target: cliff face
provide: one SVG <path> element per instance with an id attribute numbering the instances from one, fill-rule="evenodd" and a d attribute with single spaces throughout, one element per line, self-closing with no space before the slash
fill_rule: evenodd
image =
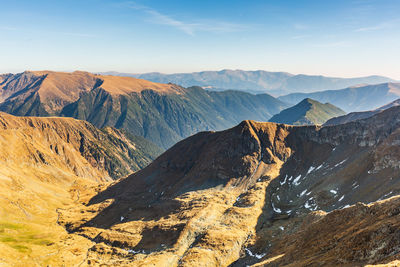
<path id="1" fill-rule="evenodd" d="M 227 266 L 231 264 L 251 264 L 266 260 L 284 253 L 286 232 L 296 235 L 302 223 L 317 221 L 326 212 L 346 208 L 359 202 L 369 203 L 395 195 L 400 191 L 399 169 L 400 107 L 394 107 L 367 119 L 341 125 L 325 127 L 315 126 L 296 127 L 281 124 L 246 121 L 231 129 L 219 132 L 203 132 L 181 141 L 144 169 L 109 187 L 92 198 L 86 206 L 64 211 L 60 221 L 69 231 L 85 236 L 96 243 L 88 254 L 87 262 L 94 263 L 106 262 L 116 264 L 155 264 L 159 266 L 189 266 L 206 262 L 213 266 Z M 351 263 L 372 262 L 372 258 L 356 256 L 344 260 Z M 340 260 L 340 254 L 334 258 L 327 259 L 326 264 L 332 264 Z M 382 252 L 378 262 L 384 262 L 391 255 Z M 321 216 L 311 215 L 321 209 Z M 285 257 L 285 262 L 290 262 L 290 258 Z M 356 217 L 352 222 L 358 224 Z"/>

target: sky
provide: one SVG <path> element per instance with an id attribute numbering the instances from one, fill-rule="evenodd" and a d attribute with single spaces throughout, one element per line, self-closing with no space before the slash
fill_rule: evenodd
<path id="1" fill-rule="evenodd" d="M 342 77 L 351 77 L 371 75 L 382 75 L 400 80 L 400 0 L 298 0 L 294 1 L 244 0 L 187 0 L 183 1 L 169 0 L 137 0 L 133 1 L 105 0 L 0 0 L 0 73 L 10 72 L 14 73 L 26 70 L 46 70 L 65 71 L 82 70 L 94 72 L 114 71 L 131 73 L 160 72 L 169 73 L 229 69 L 284 71 L 296 74 L 313 74 Z"/>

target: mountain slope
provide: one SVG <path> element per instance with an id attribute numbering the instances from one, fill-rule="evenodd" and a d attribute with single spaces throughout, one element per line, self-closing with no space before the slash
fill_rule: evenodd
<path id="1" fill-rule="evenodd" d="M 324 90 L 339 89 L 360 84 L 374 84 L 386 82 L 394 82 L 390 78 L 379 76 L 372 76 L 356 78 L 338 78 L 321 76 L 305 75 L 302 74 L 296 75 L 284 72 L 251 71 L 235 70 L 223 70 L 219 71 L 208 71 L 188 73 L 165 74 L 161 73 L 153 73 L 135 74 L 112 72 L 106 74 L 121 76 L 129 76 L 143 79 L 161 83 L 167 83 L 171 82 L 185 87 L 196 86 L 206 87 L 212 90 L 225 90 L 230 89 L 241 90 L 251 92 L 267 92 L 279 95 L 292 92 L 310 92 Z"/>
<path id="2" fill-rule="evenodd" d="M 143 136 L 162 147 L 167 148 L 184 138 L 201 130 L 216 130 L 230 127 L 246 118 L 251 118 L 257 120 L 266 120 L 287 105 L 266 94 L 260 95 L 253 95 L 246 93 L 234 91 L 220 92 L 208 92 L 198 87 L 185 88 L 182 94 L 160 94 L 152 90 L 145 90 L 139 93 L 134 93 L 126 95 L 113 95 L 99 87 L 86 94 L 83 94 L 79 100 L 65 107 L 60 115 L 86 120 L 99 127 L 109 125 L 126 130 L 136 135 Z"/>
<path id="3" fill-rule="evenodd" d="M 294 125 L 301 125 L 320 124 L 324 123 L 331 118 L 339 116 L 345 114 L 344 111 L 328 103 L 323 104 L 317 101 L 307 98 L 296 105 L 292 107 L 288 108 L 273 116 L 269 121 L 272 122 L 289 124 Z"/>
<path id="4" fill-rule="evenodd" d="M 397 99 L 400 97 L 400 83 L 384 83 L 382 84 L 352 87 L 339 90 L 332 90 L 309 93 L 295 93 L 279 97 L 278 99 L 286 102 L 295 104 L 305 98 L 311 98 L 321 102 L 328 102 L 348 112 L 371 110 L 377 108 Z"/>
<path id="5" fill-rule="evenodd" d="M 0 99 L 5 99 L 0 105 L 0 110 L 15 115 L 22 116 L 33 115 L 44 116 L 53 115 L 71 117 L 89 121 L 99 128 L 110 126 L 126 130 L 132 134 L 144 137 L 164 148 L 168 148 L 183 138 L 202 130 L 217 130 L 233 126 L 244 119 L 267 120 L 273 115 L 288 105 L 267 94 L 255 95 L 237 91 L 215 92 L 209 92 L 199 87 L 184 88 L 173 84 L 161 84 L 134 78 L 98 75 L 82 72 L 65 73 L 51 72 L 26 72 L 21 74 L 11 75 L 4 75 L 4 80 L 0 84 Z"/>
<path id="6" fill-rule="evenodd" d="M 1 156 L 3 160 L 19 162 L 55 167 L 65 171 L 70 172 L 77 176 L 93 177 L 96 181 L 98 177 L 104 177 L 105 180 L 119 178 L 144 167 L 154 159 L 160 151 L 147 141 L 130 135 L 109 127 L 102 130 L 98 129 L 89 123 L 69 118 L 62 118 L 16 117 L 0 112 L 0 128 L 4 144 Z M 11 146 L 13 150 L 7 150 Z"/>
<path id="7" fill-rule="evenodd" d="M 361 112 L 353 112 L 346 115 L 336 117 L 329 120 L 324 124 L 325 126 L 332 125 L 342 124 L 353 121 L 368 118 L 389 108 L 400 105 L 400 99 L 398 99 L 377 109 L 369 111 Z"/>
<path id="8" fill-rule="evenodd" d="M 108 182 L 144 167 L 155 157 L 149 147 L 144 147 L 140 139 L 133 138 L 117 130 L 110 128 L 99 130 L 89 123 L 69 118 L 54 118 L 16 117 L 0 112 L 0 265 L 9 266 L 18 266 L 35 264 L 39 266 L 48 266 L 77 265 L 84 260 L 84 255 L 91 245 L 90 241 L 79 237 L 70 235 L 61 227 L 57 224 L 58 216 L 58 209 L 67 207 L 85 199 L 87 194 L 93 194 L 100 182 Z"/>
<path id="9" fill-rule="evenodd" d="M 341 214 L 351 214 L 355 209 L 362 213 L 363 206 L 346 208 L 359 202 L 369 203 L 395 195 L 400 192 L 400 181 L 398 176 L 400 153 L 398 142 L 400 138 L 400 107 L 393 107 L 368 119 L 330 127 L 310 126 L 292 126 L 281 124 L 244 121 L 234 128 L 219 132 L 203 132 L 179 142 L 144 169 L 112 185 L 94 197 L 83 206 L 63 211 L 59 221 L 72 233 L 81 235 L 96 243 L 87 254 L 87 262 L 94 265 L 104 263 L 119 265 L 191 266 L 206 263 L 210 266 L 249 265 L 264 261 L 283 254 L 288 248 L 288 255 L 279 256 L 288 264 L 296 261 L 290 255 L 302 254 L 293 250 L 296 238 L 289 242 L 284 238 L 290 234 L 306 237 L 301 231 L 303 224 L 318 229 L 325 225 L 323 219 L 318 223 L 319 214 L 341 209 L 345 209 Z M 325 265 L 333 265 L 338 262 L 354 265 L 370 263 L 385 263 L 400 251 L 398 246 L 390 241 L 391 231 L 378 233 L 385 238 L 370 245 L 366 231 L 357 231 L 357 224 L 368 223 L 374 230 L 373 221 L 360 221 L 366 216 L 354 217 L 348 222 L 347 229 L 352 232 L 352 239 L 346 238 L 346 244 L 357 246 L 366 245 L 360 254 L 354 253 L 351 258 L 339 253 L 325 259 Z M 324 240 L 312 242 L 310 235 L 299 247 L 317 259 L 321 253 L 335 253 L 337 239 L 330 237 L 328 247 Z M 364 257 L 378 252 L 379 258 Z M 299 256 L 300 266 L 308 262 Z M 326 232 L 317 233 L 322 237 Z M 333 216 L 327 215 L 327 220 Z"/>

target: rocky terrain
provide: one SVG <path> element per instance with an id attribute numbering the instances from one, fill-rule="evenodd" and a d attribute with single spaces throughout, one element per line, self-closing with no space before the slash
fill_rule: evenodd
<path id="1" fill-rule="evenodd" d="M 184 73 L 166 74 L 154 72 L 152 73 L 136 74 L 112 72 L 106 74 L 121 76 L 129 76 L 161 83 L 167 83 L 171 82 L 177 84 L 187 87 L 194 86 L 201 86 L 210 90 L 224 90 L 233 89 L 256 93 L 264 92 L 271 93 L 275 95 L 279 95 L 296 92 L 311 92 L 325 90 L 332 90 L 339 89 L 360 84 L 375 84 L 387 82 L 395 82 L 392 79 L 380 76 L 373 76 L 353 78 L 345 78 L 329 77 L 318 75 L 308 75 L 300 74 L 296 75 L 285 72 L 272 72 L 259 70 L 255 71 L 234 70 L 227 69 L 219 71 L 207 71 L 188 73 Z"/>
<path id="2" fill-rule="evenodd" d="M 283 123 L 293 125 L 303 125 L 324 124 L 328 120 L 334 117 L 346 114 L 344 111 L 337 107 L 328 103 L 323 104 L 319 102 L 312 99 L 306 98 L 299 103 L 292 107 L 286 109 L 275 115 L 269 120 L 270 122 Z"/>
<path id="3" fill-rule="evenodd" d="M 221 130 L 232 126 L 245 119 L 250 119 L 266 121 L 274 114 L 289 106 L 267 94 L 255 95 L 238 91 L 210 92 L 198 87 L 185 88 L 172 84 L 162 84 L 134 78 L 103 75 L 96 75 L 85 72 L 64 73 L 47 71 L 35 72 L 28 71 L 23 73 L 12 75 L 2 75 L 0 81 L 0 111 L 20 116 L 46 116 L 53 115 L 71 117 L 88 121 L 100 128 L 111 126 L 119 129 L 123 129 L 134 135 L 141 136 L 163 148 L 168 148 L 182 139 L 202 130 Z"/>
<path id="4" fill-rule="evenodd" d="M 326 103 L 327 102 L 332 104 L 342 109 L 347 112 L 351 112 L 366 111 L 378 108 L 390 102 L 397 100 L 400 96 L 400 83 L 392 83 L 386 83 L 371 85 L 360 85 L 338 90 L 329 90 L 310 93 L 294 93 L 278 97 L 282 101 L 295 104 L 306 98 L 311 98 L 320 102 Z"/>
<path id="5" fill-rule="evenodd" d="M 292 126 L 281 124 L 244 121 L 234 128 L 219 132 L 203 132 L 179 142 L 144 169 L 111 185 L 90 199 L 72 208 L 62 210 L 59 223 L 65 226 L 70 234 L 82 236 L 93 242 L 84 261 L 87 265 L 98 265 L 105 263 L 112 265 L 159 266 L 242 266 L 246 265 L 265 266 L 303 266 L 319 263 L 329 266 L 339 265 L 348 266 L 371 264 L 384 264 L 398 260 L 400 250 L 397 238 L 398 210 L 398 197 L 389 198 L 398 194 L 400 189 L 399 171 L 400 107 L 392 107 L 370 118 L 335 126 Z"/>

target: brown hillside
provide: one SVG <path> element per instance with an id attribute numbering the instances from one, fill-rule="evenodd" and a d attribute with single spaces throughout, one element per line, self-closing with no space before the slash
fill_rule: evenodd
<path id="1" fill-rule="evenodd" d="M 150 89 L 162 93 L 178 93 L 183 90 L 181 87 L 170 84 L 161 84 L 139 79 L 126 77 L 108 76 L 96 75 L 91 73 L 79 71 L 71 72 L 37 71 L 27 71 L 22 73 L 13 75 L 2 75 L 0 79 L 0 101 L 8 101 L 14 110 L 26 105 L 26 99 L 32 98 L 32 102 L 37 101 L 43 104 L 44 111 L 40 111 L 38 115 L 47 115 L 42 112 L 52 115 L 58 114 L 64 106 L 78 100 L 82 93 L 91 91 L 93 88 L 101 87 L 111 94 L 115 95 L 128 94 L 134 92 L 140 92 L 143 90 Z"/>
<path id="2" fill-rule="evenodd" d="M 69 118 L 54 118 L 16 117 L 0 112 L 0 265 L 10 266 L 19 266 L 35 263 L 40 266 L 52 265 L 61 266 L 78 264 L 84 260 L 84 256 L 91 242 L 79 237 L 68 235 L 63 228 L 57 225 L 59 208 L 65 208 L 69 205 L 75 205 L 86 198 L 86 194 L 93 194 L 98 184 L 111 181 L 111 177 L 116 178 L 139 169 L 139 165 L 149 163 L 151 159 L 146 153 L 138 154 L 136 158 L 130 158 L 137 152 L 137 144 L 117 130 L 110 128 L 103 130 L 99 130 L 89 123 Z"/>
<path id="3" fill-rule="evenodd" d="M 60 220 L 70 231 L 84 236 L 96 243 L 88 254 L 87 263 L 96 265 L 104 262 L 121 265 L 192 266 L 206 263 L 210 266 L 249 265 L 278 256 L 278 252 L 285 250 L 285 242 L 279 243 L 286 234 L 299 234 L 301 223 L 307 224 L 307 215 L 319 210 L 326 212 L 342 209 L 360 202 L 369 203 L 395 195 L 400 192 L 400 181 L 398 175 L 400 157 L 398 143 L 400 136 L 400 107 L 394 107 L 368 119 L 337 126 L 323 127 L 312 126 L 297 127 L 280 124 L 245 121 L 236 127 L 225 131 L 200 133 L 178 143 L 143 170 L 109 187 L 90 200 L 87 207 L 65 210 Z M 378 259 L 355 254 L 353 258 L 345 258 L 348 264 L 370 263 L 384 263 L 392 259 L 393 251 L 399 251 L 396 247 L 388 253 L 382 252 Z M 356 232 L 353 239 L 348 241 L 354 248 L 360 246 L 363 232 Z M 322 246 L 308 252 L 317 260 L 321 250 Z M 334 247 L 326 247 L 326 253 L 334 253 Z M 341 260 L 337 254 L 329 264 Z M 289 256 L 282 259 L 288 262 L 294 262 Z M 357 224 L 362 222 L 357 217 L 352 223 Z M 381 243 L 382 249 L 392 243 Z M 300 259 L 299 265 L 308 262 Z"/>

